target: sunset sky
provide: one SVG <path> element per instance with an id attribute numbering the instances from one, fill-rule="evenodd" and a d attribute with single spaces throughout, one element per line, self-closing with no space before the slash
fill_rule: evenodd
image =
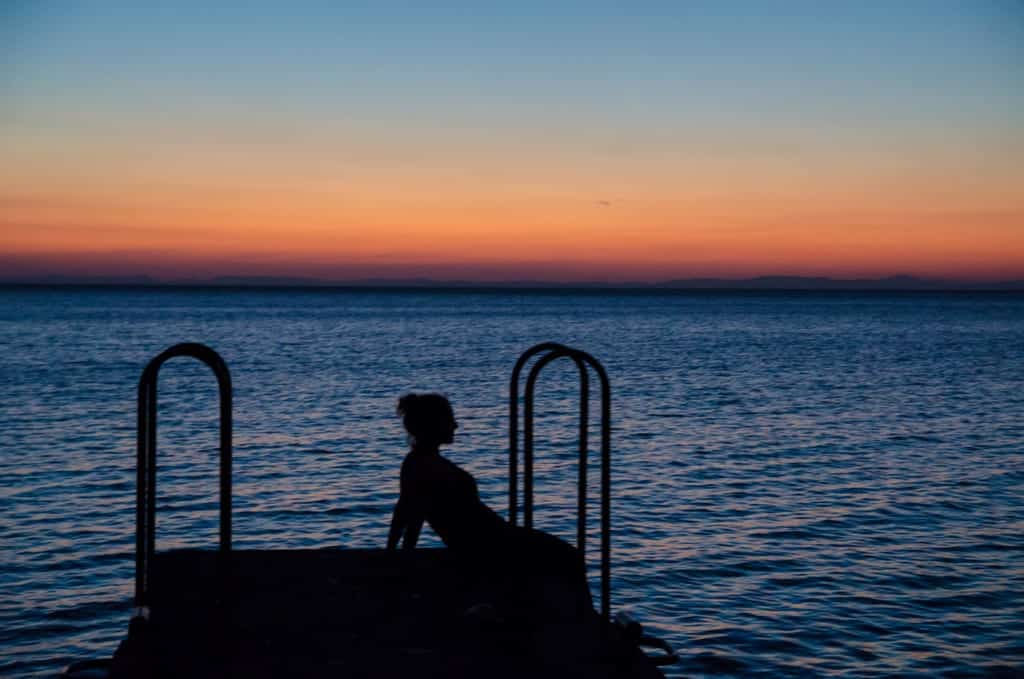
<path id="1" fill-rule="evenodd" d="M 207 3 L 7 2 L 0 7 L 0 278 L 64 275 L 151 275 L 168 280 L 239 274 L 351 279 L 378 277 L 624 281 L 787 274 L 871 278 L 899 273 L 976 280 L 1024 279 L 1024 3 L 1004 1 L 610 3 L 508 2 L 500 11 L 469 3 L 426 8 L 430 3 L 254 3 L 247 9 L 210 8 Z"/>

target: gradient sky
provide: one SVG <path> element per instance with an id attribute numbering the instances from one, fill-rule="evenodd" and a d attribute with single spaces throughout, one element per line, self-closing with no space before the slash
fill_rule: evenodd
<path id="1" fill-rule="evenodd" d="M 342 278 L 428 276 L 438 278 L 645 281 L 684 277 L 786 274 L 870 277 L 899 273 L 980 280 L 1024 278 L 1024 3 L 1007 1 L 607 3 L 507 3 L 502 10 L 482 10 L 476 2 L 425 9 L 422 3 L 377 2 L 363 8 L 287 2 L 228 9 L 176 2 L 162 9 L 135 2 L 5 2 L 0 9 L 0 276 L 149 274 L 165 278 L 225 275 L 279 275 Z"/>

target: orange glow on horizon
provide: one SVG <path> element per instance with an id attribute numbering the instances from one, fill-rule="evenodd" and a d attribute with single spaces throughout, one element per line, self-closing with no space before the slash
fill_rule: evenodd
<path id="1" fill-rule="evenodd" d="M 420 162 L 382 146 L 375 166 L 369 148 L 357 151 L 358 163 L 300 147 L 265 157 L 244 146 L 231 152 L 215 145 L 181 148 L 154 143 L 151 157 L 135 158 L 125 147 L 69 149 L 96 160 L 60 164 L 48 141 L 46 154 L 30 144 L 14 144 L 14 161 L 0 167 L 0 247 L 6 267 L 32 271 L 183 278 L 223 275 L 303 276 L 333 279 L 361 277 L 653 281 L 675 278 L 777 275 L 876 277 L 898 274 L 979 280 L 1024 278 L 1024 200 L 1017 190 L 1020 171 L 1004 159 L 987 157 L 962 164 L 965 171 L 905 165 L 904 161 L 862 158 L 817 172 L 790 162 L 765 163 L 753 158 L 683 160 L 656 154 L 609 163 L 587 163 L 586 154 L 552 148 L 544 160 L 508 146 L 499 152 L 460 147 Z"/>
<path id="2" fill-rule="evenodd" d="M 579 3 L 552 12 L 530 5 L 471 12 L 404 6 L 401 11 L 341 6 L 301 14 L 273 7 L 205 13 L 87 3 L 52 11 L 28 9 L 0 22 L 6 60 L 0 79 L 0 280 L 47 275 L 268 276 L 508 279 L 627 281 L 771 275 L 876 277 L 900 274 L 986 281 L 1024 278 L 1024 131 L 1019 9 L 996 3 L 964 3 L 936 8 L 847 5 L 782 12 L 762 6 L 681 8 L 670 3 L 643 13 Z"/>

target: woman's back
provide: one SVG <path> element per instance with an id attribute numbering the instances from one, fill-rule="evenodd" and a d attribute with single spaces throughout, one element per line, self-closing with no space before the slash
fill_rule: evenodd
<path id="1" fill-rule="evenodd" d="M 422 515 L 447 546 L 457 549 L 472 546 L 477 547 L 500 539 L 506 522 L 480 500 L 474 477 L 438 453 L 419 453 L 415 449 L 406 456 L 401 468 L 401 495 L 408 503 L 411 511 Z"/>

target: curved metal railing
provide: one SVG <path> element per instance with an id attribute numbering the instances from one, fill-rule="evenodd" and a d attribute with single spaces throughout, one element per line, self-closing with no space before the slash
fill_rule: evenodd
<path id="1" fill-rule="evenodd" d="M 218 381 L 220 413 L 219 451 L 220 463 L 220 519 L 219 538 L 220 572 L 226 573 L 227 559 L 231 549 L 232 404 L 232 389 L 230 373 L 225 362 L 215 350 L 198 343 L 181 343 L 168 348 L 150 361 L 144 369 L 138 385 L 136 545 L 135 617 L 147 617 L 151 561 L 155 548 L 157 405 L 157 379 L 161 366 L 170 359 L 181 356 L 196 358 L 211 368 Z"/>
<path id="2" fill-rule="evenodd" d="M 553 342 L 545 342 L 532 347 L 521 354 L 513 369 L 509 394 L 509 522 L 514 525 L 518 519 L 519 387 L 522 371 L 531 358 L 541 355 L 528 373 L 523 402 L 523 526 L 532 527 L 533 517 L 533 437 L 534 393 L 539 374 L 545 367 L 558 358 L 566 357 L 574 361 L 579 371 L 581 388 L 577 512 L 577 548 L 585 558 L 589 400 L 589 368 L 596 373 L 600 382 L 601 406 L 601 501 L 600 532 L 601 538 L 601 613 L 606 622 L 610 619 L 610 386 L 607 373 L 599 361 L 586 352 Z"/>

